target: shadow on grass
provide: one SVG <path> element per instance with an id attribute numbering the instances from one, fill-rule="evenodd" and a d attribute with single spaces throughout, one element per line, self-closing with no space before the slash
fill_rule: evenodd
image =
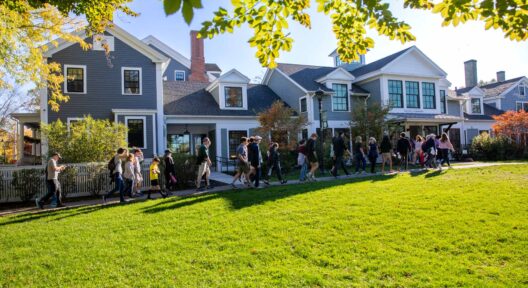
<path id="1" fill-rule="evenodd" d="M 36 220 L 41 219 L 52 217 L 49 221 L 55 221 L 65 219 L 71 217 L 87 214 L 105 209 L 112 208 L 117 206 L 121 206 L 124 204 L 115 203 L 104 205 L 93 205 L 81 207 L 65 207 L 60 209 L 52 210 L 46 210 L 42 211 L 23 214 L 10 217 L 10 220 L 4 222 L 0 222 L 0 227 L 12 224 L 23 223 Z"/>

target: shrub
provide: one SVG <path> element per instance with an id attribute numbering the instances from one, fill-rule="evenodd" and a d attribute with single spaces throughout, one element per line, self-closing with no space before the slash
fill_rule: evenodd
<path id="1" fill-rule="evenodd" d="M 41 192 L 43 187 L 44 179 L 45 169 L 25 169 L 23 170 L 14 171 L 12 180 L 11 184 L 13 188 L 17 193 L 22 201 L 26 202 L 32 199 Z"/>
<path id="2" fill-rule="evenodd" d="M 91 196 L 97 196 L 108 189 L 108 186 L 110 182 L 109 172 L 105 164 L 89 164 L 87 168 L 88 170 L 88 189 Z"/>
<path id="3" fill-rule="evenodd" d="M 173 158 L 175 165 L 175 170 L 177 181 L 177 188 L 182 189 L 190 187 L 194 187 L 194 182 L 196 178 L 197 169 L 196 160 L 196 156 L 185 154 L 180 154 L 174 153 Z M 165 184 L 164 170 L 165 171 L 164 159 L 162 158 L 159 166 L 161 173 L 160 178 L 160 184 L 163 188 Z"/>
<path id="4" fill-rule="evenodd" d="M 482 133 L 482 134 L 474 138 L 471 145 L 470 150 L 472 157 L 478 160 L 489 160 L 493 161 L 502 160 L 507 160 L 518 159 L 523 158 L 523 151 L 522 147 L 518 145 L 507 137 L 503 136 L 492 137 L 487 133 Z"/>

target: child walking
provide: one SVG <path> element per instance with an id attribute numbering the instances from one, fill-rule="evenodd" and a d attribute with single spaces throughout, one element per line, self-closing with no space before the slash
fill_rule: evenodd
<path id="1" fill-rule="evenodd" d="M 159 192 L 163 198 L 167 198 L 167 194 L 162 191 L 159 182 L 159 176 L 160 172 L 159 167 L 160 159 L 157 157 L 155 157 L 152 163 L 149 168 L 150 174 L 151 187 L 148 191 L 148 194 L 147 199 L 152 199 L 151 197 L 151 193 Z"/>

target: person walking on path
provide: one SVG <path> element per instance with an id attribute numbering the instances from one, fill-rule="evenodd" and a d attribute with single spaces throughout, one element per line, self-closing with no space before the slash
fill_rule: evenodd
<path id="1" fill-rule="evenodd" d="M 203 144 L 199 147 L 198 152 L 197 158 L 198 172 L 196 182 L 197 191 L 201 191 L 201 182 L 203 177 L 205 176 L 205 189 L 210 189 L 209 175 L 210 177 L 210 167 L 212 163 L 209 156 L 209 147 L 212 143 L 208 137 L 205 137 L 202 142 Z"/>
<path id="2" fill-rule="evenodd" d="M 58 176 L 60 172 L 64 171 L 65 166 L 61 165 L 60 167 L 57 163 L 61 158 L 60 153 L 54 152 L 51 157 L 47 164 L 46 171 L 46 176 L 47 194 L 40 198 L 39 200 L 38 196 L 35 200 L 37 208 L 42 209 L 47 201 L 53 196 L 56 200 L 55 207 L 63 207 L 60 182 L 59 183 Z"/>
<path id="3" fill-rule="evenodd" d="M 252 168 L 254 175 L 254 186 L 255 188 L 259 188 L 260 184 L 261 168 L 262 160 L 262 156 L 260 150 L 259 143 L 261 142 L 262 138 L 263 137 L 258 136 L 254 136 L 253 138 L 253 142 L 248 146 L 249 162 Z"/>
<path id="4" fill-rule="evenodd" d="M 388 135 L 384 135 L 382 141 L 380 145 L 380 151 L 382 155 L 382 160 L 381 173 L 384 174 L 385 172 L 385 164 L 389 162 L 389 173 L 393 173 L 392 164 L 392 153 L 393 153 L 392 149 L 392 145 L 390 139 Z"/>
<path id="5" fill-rule="evenodd" d="M 438 146 L 441 158 L 441 162 L 440 166 L 441 166 L 445 163 L 447 163 L 449 168 L 451 168 L 449 157 L 449 151 L 450 151 L 454 152 L 455 150 L 452 144 L 449 139 L 448 135 L 446 133 L 442 133 Z"/>
<path id="6" fill-rule="evenodd" d="M 128 197 L 133 197 L 133 185 L 135 177 L 135 170 L 134 166 L 135 158 L 134 154 L 129 154 L 127 157 L 124 167 L 124 171 L 123 175 L 124 179 L 124 194 L 130 196 Z"/>
<path id="7" fill-rule="evenodd" d="M 150 178 L 151 185 L 148 191 L 148 194 L 147 199 L 152 199 L 151 196 L 152 193 L 159 192 L 163 198 L 167 198 L 167 194 L 162 191 L 159 182 L 160 169 L 159 168 L 160 159 L 158 157 L 154 157 L 154 158 L 149 168 Z"/>
<path id="8" fill-rule="evenodd" d="M 417 163 L 415 162 L 419 162 L 420 165 L 423 166 L 423 153 L 422 148 L 423 140 L 422 136 L 418 135 L 416 135 L 414 145 L 414 151 L 412 159 L 412 163 L 415 164 Z"/>
<path id="9" fill-rule="evenodd" d="M 404 170 L 408 170 L 408 157 L 411 150 L 411 145 L 410 141 L 406 138 L 406 136 L 405 132 L 400 132 L 400 137 L 397 143 L 397 151 L 400 157 L 400 160 L 399 171 L 402 171 L 402 166 L 404 166 Z"/>
<path id="10" fill-rule="evenodd" d="M 374 137 L 370 137 L 369 139 L 368 156 L 369 161 L 371 165 L 371 173 L 374 174 L 375 172 L 375 168 L 378 156 L 379 156 L 378 148 L 376 140 Z"/>
<path id="11" fill-rule="evenodd" d="M 308 140 L 306 144 L 306 153 L 308 161 L 310 165 L 310 170 L 307 175 L 307 179 L 312 181 L 316 181 L 315 177 L 315 173 L 319 166 L 318 159 L 316 152 L 316 145 L 317 139 L 318 137 L 316 133 L 312 133 L 311 137 Z"/>
<path id="12" fill-rule="evenodd" d="M 357 136 L 354 145 L 354 156 L 356 163 L 356 168 L 355 170 L 356 174 L 360 174 L 359 170 L 361 165 L 362 173 L 366 173 L 366 165 L 365 152 L 365 148 L 363 147 L 362 138 L 361 136 Z"/>
<path id="13" fill-rule="evenodd" d="M 113 174 L 115 186 L 114 189 L 109 192 L 105 195 L 103 195 L 103 202 L 106 202 L 107 199 L 116 192 L 119 192 L 120 196 L 120 202 L 122 203 L 126 202 L 124 198 L 124 189 L 123 170 L 123 161 L 127 156 L 127 150 L 123 148 L 118 148 L 117 152 L 113 158 L 113 165 L 114 167 Z"/>
<path id="14" fill-rule="evenodd" d="M 142 196 L 143 194 L 141 191 L 141 187 L 143 180 L 142 172 L 141 170 L 141 166 L 144 160 L 144 157 L 142 151 L 138 148 L 133 148 L 134 160 L 134 170 L 135 176 L 134 180 L 133 187 L 134 196 Z"/>
<path id="15" fill-rule="evenodd" d="M 283 184 L 287 183 L 287 180 L 284 180 L 282 174 L 280 162 L 280 154 L 278 150 L 279 146 L 280 145 L 276 142 L 271 145 L 269 152 L 269 157 L 268 164 L 269 162 L 268 168 L 269 166 L 267 178 L 264 182 L 265 184 L 269 185 L 269 180 L 273 172 L 275 172 L 280 183 Z"/>
<path id="16" fill-rule="evenodd" d="M 333 169 L 329 172 L 335 177 L 339 176 L 338 173 L 339 166 L 343 169 L 344 173 L 348 176 L 349 174 L 348 170 L 346 168 L 343 157 L 344 157 L 345 152 L 348 152 L 348 149 L 345 143 L 344 137 L 345 133 L 344 132 L 340 132 L 338 136 L 334 139 L 333 144 L 333 148 L 335 160 Z"/>
<path id="17" fill-rule="evenodd" d="M 239 188 L 234 183 L 244 175 L 248 182 L 247 186 L 251 187 L 251 183 L 249 179 L 250 166 L 248 162 L 248 151 L 247 144 L 248 146 L 248 141 L 247 137 L 241 137 L 239 145 L 236 150 L 237 164 L 237 171 L 233 178 L 231 185 L 235 189 Z"/>
<path id="18" fill-rule="evenodd" d="M 425 156 L 426 160 L 424 166 L 426 169 L 431 168 L 437 168 L 437 164 L 436 159 L 437 152 L 434 134 L 429 134 L 431 135 L 426 136 L 426 142 L 425 140 L 422 146 L 422 151 L 427 155 Z M 441 170 L 441 165 L 440 168 Z"/>
<path id="19" fill-rule="evenodd" d="M 308 168 L 308 161 L 306 155 L 306 141 L 307 140 L 303 139 L 299 142 L 299 148 L 298 146 L 297 153 L 298 151 L 297 163 L 300 167 L 300 172 L 299 181 L 302 182 L 306 181 L 306 175 Z"/>
<path id="20" fill-rule="evenodd" d="M 171 191 L 175 190 L 176 186 L 176 182 L 175 165 L 174 161 L 172 157 L 172 154 L 170 150 L 165 150 L 164 161 L 165 167 L 164 171 L 165 181 L 165 185 L 168 195 L 172 195 Z"/>

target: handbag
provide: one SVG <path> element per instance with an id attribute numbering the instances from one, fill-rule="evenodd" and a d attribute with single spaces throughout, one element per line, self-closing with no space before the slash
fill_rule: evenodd
<path id="1" fill-rule="evenodd" d="M 177 179 L 174 177 L 176 176 L 170 175 L 170 182 L 173 184 L 177 183 Z"/>

